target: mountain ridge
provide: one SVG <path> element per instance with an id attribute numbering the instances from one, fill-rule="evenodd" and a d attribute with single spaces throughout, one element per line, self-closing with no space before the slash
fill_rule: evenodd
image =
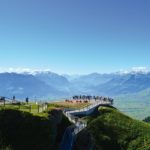
<path id="1" fill-rule="evenodd" d="M 116 96 L 124 94 L 132 94 L 143 95 L 140 93 L 144 92 L 144 90 L 146 95 L 143 96 L 149 95 L 149 90 L 145 90 L 150 88 L 150 72 L 146 71 L 141 72 L 141 70 L 135 72 L 123 73 L 118 72 L 114 73 L 95 73 L 84 75 L 75 76 L 67 75 L 60 75 L 56 73 L 46 70 L 47 71 L 23 72 L 6 72 L 0 73 L 0 95 L 12 96 L 15 95 L 19 97 L 24 97 L 28 96 L 33 98 L 34 97 L 45 97 L 43 98 L 52 97 L 50 98 L 59 97 L 57 98 L 64 97 L 69 97 L 75 94 L 101 95 L 110 96 Z"/>

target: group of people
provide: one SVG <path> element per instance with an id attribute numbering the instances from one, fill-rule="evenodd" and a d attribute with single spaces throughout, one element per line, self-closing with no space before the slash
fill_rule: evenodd
<path id="1" fill-rule="evenodd" d="M 111 102 L 112 105 L 114 100 L 112 98 L 103 96 L 97 96 L 83 95 L 75 95 L 71 98 L 74 100 L 79 101 L 89 101 L 90 103 L 91 100 L 95 100 L 95 101 L 99 100 L 103 101 L 107 101 Z"/>

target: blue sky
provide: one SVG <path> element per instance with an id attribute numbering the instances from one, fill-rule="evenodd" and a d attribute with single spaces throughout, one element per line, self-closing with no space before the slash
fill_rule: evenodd
<path id="1" fill-rule="evenodd" d="M 60 73 L 82 74 L 94 72 L 111 72 L 138 66 L 142 66 L 149 67 L 150 65 L 150 1 L 148 0 L 140 1 L 142 0 L 128 0 L 124 1 L 118 0 L 93 0 L 95 1 L 87 0 L 42 0 L 0 0 L 0 54 L 1 58 L 0 63 L 0 68 L 18 67 L 27 68 L 46 69 L 48 68 L 55 72 Z"/>

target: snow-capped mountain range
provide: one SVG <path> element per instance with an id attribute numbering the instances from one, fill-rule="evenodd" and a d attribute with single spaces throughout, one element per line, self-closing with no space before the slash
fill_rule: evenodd
<path id="1" fill-rule="evenodd" d="M 50 69 L 35 69 L 27 68 L 23 68 L 19 67 L 21 68 L 0 68 L 0 73 L 7 73 L 5 72 L 10 73 L 24 74 L 28 74 L 35 75 L 41 73 L 50 73 L 54 74 L 53 73 Z M 125 70 L 124 69 L 120 69 L 118 72 L 114 72 L 115 75 L 115 73 L 118 74 L 127 74 L 132 73 L 132 74 L 136 73 L 134 74 L 138 73 L 145 74 L 150 73 L 150 68 L 146 67 L 133 67 L 133 68 Z M 78 74 L 74 75 L 71 75 L 73 78 L 81 76 Z M 70 75 L 66 74 L 63 75 L 66 76 L 70 77 Z M 104 73 L 98 73 L 101 74 L 106 74 Z M 106 73 L 109 74 L 111 73 Z"/>
<path id="2" fill-rule="evenodd" d="M 61 75 L 54 73 L 47 69 L 45 70 L 35 70 L 18 68 L 16 69 L 11 68 L 6 70 L 0 68 L 0 96 L 4 96 L 11 97 L 14 95 L 19 98 L 24 98 L 27 96 L 33 98 L 37 97 L 48 98 L 46 97 L 56 98 L 60 97 L 62 98 L 71 96 L 75 94 L 79 94 L 100 95 L 112 96 L 125 95 L 138 95 L 148 97 L 150 96 L 150 70 L 143 67 L 135 68 L 127 71 L 121 71 L 113 73 L 94 73 L 86 75 Z"/>

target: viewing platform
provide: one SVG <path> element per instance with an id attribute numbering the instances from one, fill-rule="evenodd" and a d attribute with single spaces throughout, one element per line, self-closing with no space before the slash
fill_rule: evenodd
<path id="1" fill-rule="evenodd" d="M 86 116 L 90 115 L 101 106 L 112 106 L 113 104 L 113 99 L 110 98 L 100 97 L 100 99 L 92 99 L 88 100 L 89 101 L 90 101 L 90 104 L 82 108 L 77 109 L 73 110 L 69 110 L 65 109 L 64 111 L 64 115 L 73 123 L 75 124 L 76 128 L 74 130 L 74 134 L 77 134 L 78 133 L 87 126 L 87 123 L 78 117 L 79 116 Z M 82 100 L 80 99 L 76 99 L 74 100 L 66 100 L 69 102 L 71 101 L 72 103 L 75 102 L 84 102 L 82 103 L 86 102 L 87 100 L 88 99 L 84 100 L 86 99 Z"/>

